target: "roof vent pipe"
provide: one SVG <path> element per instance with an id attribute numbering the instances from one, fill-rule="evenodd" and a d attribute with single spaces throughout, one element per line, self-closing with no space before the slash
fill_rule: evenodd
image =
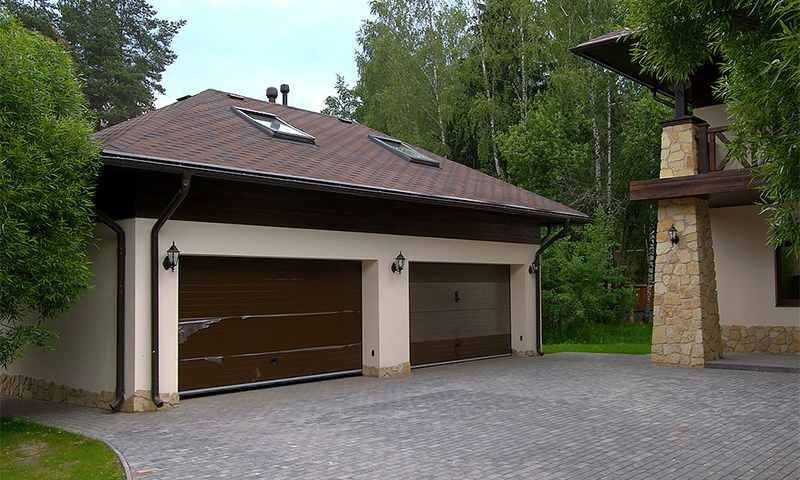
<path id="1" fill-rule="evenodd" d="M 282 84 L 280 87 L 280 91 L 282 94 L 282 104 L 286 106 L 288 106 L 288 94 L 290 90 L 289 85 L 287 84 Z"/>
<path id="2" fill-rule="evenodd" d="M 274 87 L 268 87 L 266 91 L 266 95 L 270 103 L 276 103 L 276 101 L 278 94 L 278 90 Z"/>

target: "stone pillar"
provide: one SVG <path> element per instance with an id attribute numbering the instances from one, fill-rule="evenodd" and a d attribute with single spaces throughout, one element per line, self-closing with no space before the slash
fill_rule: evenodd
<path id="1" fill-rule="evenodd" d="M 651 363 L 661 365 L 690 366 L 704 366 L 705 362 L 721 358 L 722 354 L 714 259 L 708 203 L 705 199 L 689 197 L 660 200 L 658 210 L 657 249 L 653 306 L 654 312 Z M 663 122 L 661 165 L 661 179 L 695 175 L 698 171 L 697 119 L 692 117 Z M 674 245 L 668 237 L 668 229 L 675 225 L 680 241 Z"/>
<path id="2" fill-rule="evenodd" d="M 702 122 L 695 117 L 685 117 L 683 118 L 659 122 L 662 126 L 660 178 L 670 178 L 694 175 L 698 173 L 698 145 L 696 140 L 699 130 L 698 125 Z"/>
<path id="3" fill-rule="evenodd" d="M 683 366 L 704 366 L 704 362 L 721 358 L 719 317 L 716 289 L 716 283 L 708 206 L 706 200 L 694 198 L 681 199 L 663 200 L 659 203 L 656 265 L 655 270 L 654 317 L 651 362 L 655 364 Z M 669 240 L 667 230 L 674 225 L 681 240 L 675 245 Z"/>

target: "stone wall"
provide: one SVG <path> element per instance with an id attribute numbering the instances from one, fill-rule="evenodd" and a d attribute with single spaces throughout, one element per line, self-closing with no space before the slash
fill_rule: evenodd
<path id="1" fill-rule="evenodd" d="M 698 171 L 697 163 L 698 157 L 697 144 L 694 140 L 699 131 L 697 125 L 689 118 L 685 123 L 666 125 L 663 126 L 661 143 L 662 147 L 661 156 L 660 178 L 670 178 L 695 175 Z"/>
<path id="2" fill-rule="evenodd" d="M 405 362 L 391 367 L 377 367 L 362 365 L 362 372 L 363 376 L 367 377 L 380 378 L 391 377 L 410 374 L 411 366 L 409 362 Z"/>
<path id="3" fill-rule="evenodd" d="M 81 406 L 110 410 L 110 404 L 115 400 L 116 396 L 114 392 L 105 391 L 99 392 L 92 392 L 33 378 L 23 375 L 14 375 L 2 374 L 0 393 L 4 395 Z M 130 412 L 152 411 L 157 409 L 150 398 L 150 391 L 137 390 L 132 397 L 127 397 L 119 411 Z M 175 394 L 162 394 L 161 398 L 164 402 L 163 408 L 177 407 L 179 402 L 179 395 Z"/>
<path id="4" fill-rule="evenodd" d="M 534 357 L 539 356 L 538 352 L 535 350 L 520 350 L 512 349 L 512 356 L 525 357 Z"/>
<path id="5" fill-rule="evenodd" d="M 721 325 L 721 340 L 725 351 L 755 353 L 792 354 L 800 354 L 800 327 L 766 326 L 757 326 Z"/>
<path id="6" fill-rule="evenodd" d="M 657 250 L 653 304 L 654 312 L 651 363 L 659 365 L 690 366 L 701 367 L 708 361 L 720 358 L 721 349 L 719 320 L 710 219 L 706 200 L 695 198 L 663 200 L 659 202 L 657 234 Z M 675 246 L 669 239 L 667 231 L 673 224 L 678 231 L 679 241 Z"/>

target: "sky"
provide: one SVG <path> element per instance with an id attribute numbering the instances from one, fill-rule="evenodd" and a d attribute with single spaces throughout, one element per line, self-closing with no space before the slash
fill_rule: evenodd
<path id="1" fill-rule="evenodd" d="M 316 111 L 325 108 L 324 99 L 335 94 L 336 73 L 343 75 L 347 84 L 353 86 L 357 80 L 355 53 L 358 48 L 356 34 L 363 20 L 370 17 L 368 0 L 148 0 L 160 19 L 173 21 L 183 19 L 187 21 L 172 41 L 171 48 L 179 57 L 163 73 L 161 84 L 166 90 L 165 95 L 156 97 L 156 108 L 162 107 L 185 95 L 192 95 L 209 88 L 266 100 L 266 88 L 289 84 L 288 102 L 290 106 Z"/>

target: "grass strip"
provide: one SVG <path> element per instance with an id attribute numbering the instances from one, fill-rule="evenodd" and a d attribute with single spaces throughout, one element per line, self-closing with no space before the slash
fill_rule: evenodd
<path id="1" fill-rule="evenodd" d="M 601 353 L 608 353 L 631 354 L 641 355 L 651 353 L 651 343 L 623 343 L 591 344 L 581 344 L 567 343 L 561 344 L 543 345 L 542 349 L 544 354 L 549 354 L 563 352 L 578 352 Z"/>
<path id="2" fill-rule="evenodd" d="M 603 344 L 626 343 L 650 343 L 652 334 L 652 323 L 637 323 L 633 324 L 623 323 L 616 324 L 569 324 L 561 326 L 546 326 L 543 330 L 544 344 Z"/>
<path id="3" fill-rule="evenodd" d="M 53 428 L 43 426 L 29 421 L 8 417 L 0 417 L 0 476 L 3 480 L 30 479 L 73 479 L 88 480 L 125 479 L 124 471 L 116 455 L 102 442 Z"/>

